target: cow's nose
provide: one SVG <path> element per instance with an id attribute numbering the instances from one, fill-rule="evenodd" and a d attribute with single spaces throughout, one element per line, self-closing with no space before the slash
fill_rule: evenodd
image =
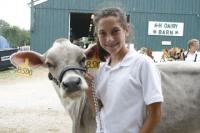
<path id="1" fill-rule="evenodd" d="M 81 79 L 80 77 L 69 77 L 67 80 L 63 81 L 62 85 L 63 85 L 64 90 L 66 90 L 68 92 L 72 92 L 76 91 L 80 89 Z"/>

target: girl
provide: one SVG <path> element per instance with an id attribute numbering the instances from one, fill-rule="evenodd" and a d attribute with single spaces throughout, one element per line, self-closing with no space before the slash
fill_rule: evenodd
<path id="1" fill-rule="evenodd" d="M 134 49 L 128 49 L 126 43 L 128 38 L 130 34 L 130 27 L 127 21 L 126 15 L 121 9 L 117 8 L 107 8 L 95 14 L 94 20 L 95 30 L 97 37 L 97 44 L 104 50 L 109 54 L 109 56 L 104 63 L 101 64 L 98 72 L 95 78 L 96 97 L 100 100 L 102 104 L 100 112 L 100 122 L 104 133 L 152 133 L 160 120 L 161 116 L 161 102 L 163 102 L 163 97 L 161 89 L 161 85 L 160 76 L 156 68 L 153 63 L 152 59 L 143 55 L 138 54 Z M 85 76 L 89 83 L 93 78 L 90 74 L 86 74 Z M 100 128 L 97 124 L 97 133 L 101 127 Z"/>

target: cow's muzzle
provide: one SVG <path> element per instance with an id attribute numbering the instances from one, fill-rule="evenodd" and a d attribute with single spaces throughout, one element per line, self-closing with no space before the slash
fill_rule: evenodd
<path id="1" fill-rule="evenodd" d="M 82 82 L 80 77 L 74 76 L 67 78 L 67 80 L 64 80 L 62 83 L 62 88 L 69 93 L 70 93 L 80 90 L 80 86 Z"/>
<path id="2" fill-rule="evenodd" d="M 53 80 L 56 84 L 57 86 L 58 84 L 59 88 L 62 81 L 64 75 L 67 71 L 72 70 L 77 70 L 82 72 L 86 72 L 87 70 L 87 69 L 83 67 L 72 66 L 68 66 L 64 68 L 61 72 L 59 76 L 59 79 L 56 79 L 49 71 L 48 76 L 49 80 Z M 81 79 L 78 77 L 71 77 L 69 81 L 66 81 L 62 83 L 63 87 L 75 88 L 77 87 L 78 89 L 77 84 L 78 86 L 81 82 Z"/>

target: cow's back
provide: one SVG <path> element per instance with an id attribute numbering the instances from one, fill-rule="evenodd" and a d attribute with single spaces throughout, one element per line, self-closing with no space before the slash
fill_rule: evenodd
<path id="1" fill-rule="evenodd" d="M 168 62 L 170 63 L 166 63 L 156 64 L 159 69 L 161 73 L 162 85 L 164 98 L 163 109 L 163 117 L 161 122 L 157 129 L 156 133 L 195 133 L 199 131 L 200 133 L 200 99 L 199 101 L 200 95 L 200 63 L 177 62 Z"/>

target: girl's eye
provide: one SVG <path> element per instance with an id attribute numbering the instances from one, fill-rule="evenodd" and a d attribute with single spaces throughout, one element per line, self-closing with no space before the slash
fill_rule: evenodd
<path id="1" fill-rule="evenodd" d="M 105 36 L 106 34 L 107 33 L 101 31 L 97 34 L 99 34 L 99 36 Z"/>
<path id="2" fill-rule="evenodd" d="M 117 29 L 113 29 L 112 32 L 112 34 L 115 34 L 119 32 L 121 30 Z"/>

